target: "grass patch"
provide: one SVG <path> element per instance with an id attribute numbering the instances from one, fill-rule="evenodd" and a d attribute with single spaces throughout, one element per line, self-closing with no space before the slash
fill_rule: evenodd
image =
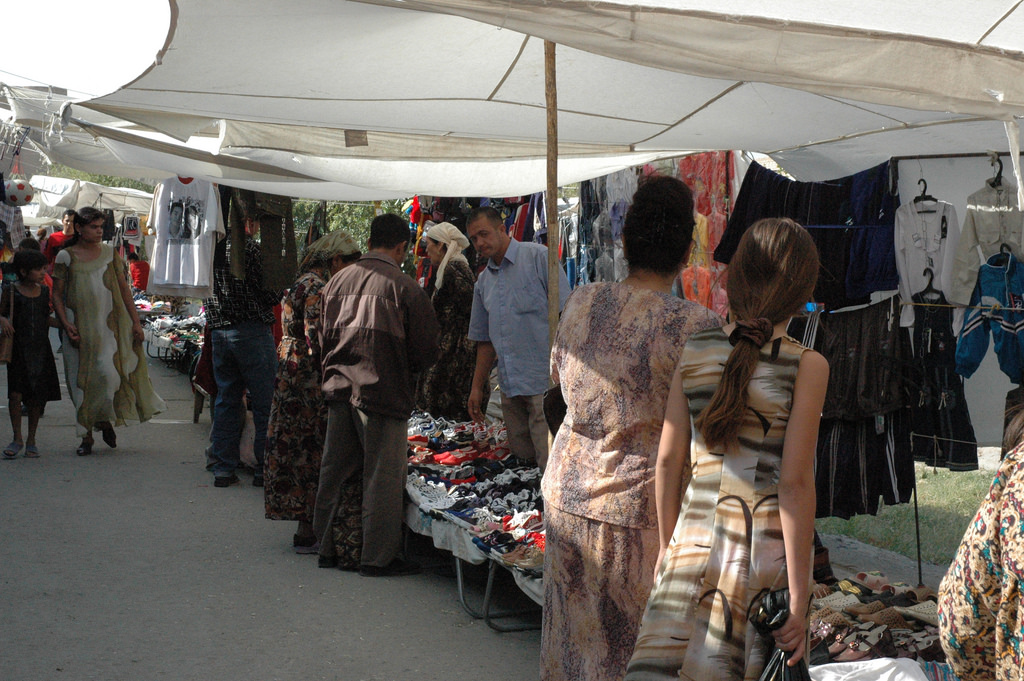
<path id="1" fill-rule="evenodd" d="M 994 471 L 951 472 L 918 464 L 917 471 L 922 559 L 927 562 L 942 565 L 951 563 L 967 526 L 973 519 L 982 500 L 986 496 L 994 476 Z M 825 518 L 815 521 L 818 533 L 846 535 L 868 544 L 890 550 L 916 560 L 916 547 L 913 502 L 894 506 L 883 506 L 876 516 L 862 515 L 846 520 L 835 518 Z"/>

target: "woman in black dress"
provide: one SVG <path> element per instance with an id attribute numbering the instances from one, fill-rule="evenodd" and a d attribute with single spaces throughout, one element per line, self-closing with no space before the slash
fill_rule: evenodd
<path id="1" fill-rule="evenodd" d="M 56 320 L 51 314 L 49 289 L 44 283 L 47 260 L 41 252 L 26 249 L 16 252 L 10 264 L 19 279 L 5 288 L 0 299 L 0 328 L 5 336 L 13 334 L 14 342 L 11 361 L 7 364 L 9 408 L 13 432 L 12 442 L 3 450 L 4 458 L 11 459 L 16 457 L 24 447 L 26 457 L 31 458 L 40 456 L 35 442 L 37 427 L 45 402 L 61 400 L 61 395 L 55 362 L 49 339 L 49 327 L 57 327 Z M 25 441 L 22 436 L 22 407 L 24 403 L 28 414 L 28 437 Z"/>

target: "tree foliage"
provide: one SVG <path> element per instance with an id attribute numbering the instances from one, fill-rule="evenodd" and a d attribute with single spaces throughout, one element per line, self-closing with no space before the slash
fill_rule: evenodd
<path id="1" fill-rule="evenodd" d="M 52 164 L 48 172 L 50 176 L 91 182 L 109 187 L 118 187 L 135 189 L 150 193 L 154 193 L 154 185 L 142 181 L 114 176 L 95 174 L 77 170 L 73 168 L 59 164 Z"/>
<path id="2" fill-rule="evenodd" d="M 357 241 L 363 251 L 366 253 L 370 224 L 375 216 L 376 206 L 369 202 L 326 202 L 326 231 L 333 231 L 337 229 L 343 229 Z M 316 219 L 320 202 L 309 200 L 298 200 L 293 203 L 293 217 L 296 229 L 296 236 L 300 244 L 300 252 L 302 252 L 307 234 Z M 402 207 L 406 199 L 380 201 L 380 209 L 384 212 L 402 215 Z M 410 254 L 403 269 L 408 272 L 412 271 Z"/>

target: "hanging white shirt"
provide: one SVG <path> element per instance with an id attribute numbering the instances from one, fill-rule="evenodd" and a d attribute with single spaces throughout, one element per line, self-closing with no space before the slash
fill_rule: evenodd
<path id="1" fill-rule="evenodd" d="M 896 263 L 899 276 L 899 288 L 901 299 L 904 303 L 911 303 L 913 295 L 925 289 L 929 282 L 929 276 L 925 275 L 925 268 L 932 271 L 931 283 L 934 288 L 941 291 L 949 303 L 953 300 L 953 276 L 955 256 L 960 239 L 960 227 L 955 209 L 952 204 L 942 201 L 908 202 L 900 206 L 895 215 L 895 231 Z M 901 327 L 913 326 L 915 317 L 913 305 L 904 305 L 901 314 Z M 954 313 L 953 326 L 957 331 L 962 324 L 964 309 L 959 307 Z"/>
<path id="2" fill-rule="evenodd" d="M 160 182 L 156 188 L 148 223 L 156 232 L 151 262 L 150 280 L 147 289 L 149 293 L 200 298 L 211 297 L 213 288 L 213 256 L 216 243 L 225 233 L 218 191 L 210 181 L 195 179 L 184 182 L 176 176 Z"/>
<path id="3" fill-rule="evenodd" d="M 993 187 L 988 184 L 968 197 L 966 214 L 954 263 L 952 296 L 949 301 L 968 306 L 976 283 L 980 265 L 999 252 L 1004 244 L 1009 247 L 1014 256 L 1020 260 L 1024 255 L 1024 237 L 1022 231 L 1024 216 L 1018 204 L 1016 187 L 1008 184 L 1004 178 L 1002 186 Z"/>

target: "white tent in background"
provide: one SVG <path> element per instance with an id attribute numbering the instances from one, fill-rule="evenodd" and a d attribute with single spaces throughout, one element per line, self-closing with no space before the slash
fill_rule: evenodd
<path id="1" fill-rule="evenodd" d="M 47 216 L 60 217 L 66 209 L 78 209 L 89 206 L 102 210 L 109 209 L 124 213 L 148 214 L 154 195 L 144 191 L 130 188 L 110 187 L 87 181 L 37 175 L 29 180 L 36 192 L 36 198 L 40 206 L 36 216 Z"/>
<path id="2" fill-rule="evenodd" d="M 127 214 L 147 215 L 151 206 L 153 194 L 132 188 L 108 187 L 92 182 L 39 175 L 33 175 L 29 182 L 36 191 L 35 201 L 22 209 L 25 224 L 30 227 L 58 225 L 63 212 L 68 209 L 78 209 L 89 206 L 103 210 L 108 209 L 113 210 L 118 219 Z"/>

